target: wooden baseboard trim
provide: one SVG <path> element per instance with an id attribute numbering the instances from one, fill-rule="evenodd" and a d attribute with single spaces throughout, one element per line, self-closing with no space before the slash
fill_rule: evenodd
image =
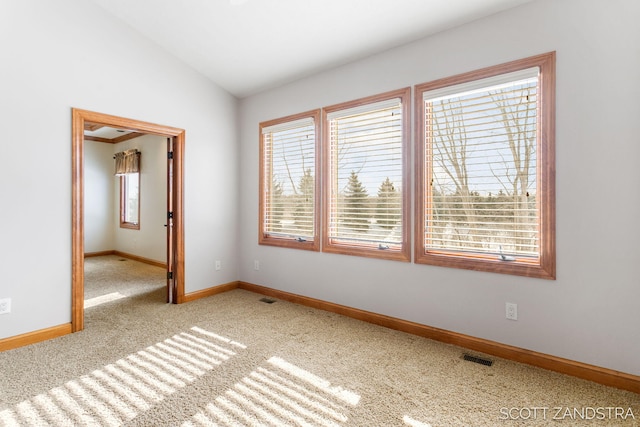
<path id="1" fill-rule="evenodd" d="M 105 251 L 101 251 L 84 253 L 84 258 L 94 257 L 101 256 L 111 255 L 115 254 L 115 250 L 107 250 Z"/>
<path id="2" fill-rule="evenodd" d="M 114 255 L 133 260 L 143 263 L 163 268 L 168 268 L 166 262 L 162 262 L 143 257 L 115 250 L 113 252 Z"/>
<path id="3" fill-rule="evenodd" d="M 66 335 L 72 333 L 72 327 L 71 323 L 68 323 L 23 334 L 7 338 L 0 339 L 0 352 L 17 348 Z"/>
<path id="4" fill-rule="evenodd" d="M 609 369 L 583 363 L 475 337 L 375 313 L 349 307 L 291 293 L 241 281 L 237 283 L 238 288 L 295 303 L 343 315 L 352 318 L 392 329 L 459 346 L 467 349 L 565 374 L 609 386 L 634 392 L 640 394 L 640 376 L 633 375 Z"/>
<path id="5" fill-rule="evenodd" d="M 226 292 L 236 289 L 239 285 L 239 281 L 235 281 L 229 283 L 220 285 L 197 291 L 186 294 L 181 302 L 184 303 L 207 297 Z"/>
<path id="6" fill-rule="evenodd" d="M 139 256 L 116 250 L 108 250 L 102 251 L 85 253 L 84 258 L 110 255 L 114 255 L 133 260 L 147 264 L 163 268 L 167 268 L 166 262 L 162 262 Z"/>

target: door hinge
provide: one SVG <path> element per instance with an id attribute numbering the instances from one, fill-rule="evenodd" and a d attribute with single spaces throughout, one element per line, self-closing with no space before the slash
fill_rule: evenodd
<path id="1" fill-rule="evenodd" d="M 167 272 L 167 279 L 173 279 L 173 272 Z"/>
<path id="2" fill-rule="evenodd" d="M 171 151 L 169 152 L 168 153 L 168 159 L 173 159 L 173 152 Z"/>
<path id="3" fill-rule="evenodd" d="M 171 219 L 175 216 L 173 216 L 173 212 L 171 211 L 169 211 L 167 215 L 168 219 Z"/>

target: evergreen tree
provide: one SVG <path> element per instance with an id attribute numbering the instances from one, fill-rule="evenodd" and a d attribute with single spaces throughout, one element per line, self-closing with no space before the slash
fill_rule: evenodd
<path id="1" fill-rule="evenodd" d="M 271 231 L 280 231 L 282 228 L 282 221 L 284 214 L 284 208 L 285 202 L 283 194 L 284 192 L 281 184 L 274 176 L 273 179 L 271 193 Z"/>
<path id="2" fill-rule="evenodd" d="M 307 168 L 300 180 L 298 187 L 299 192 L 297 196 L 296 205 L 294 215 L 296 227 L 301 231 L 301 234 L 309 236 L 313 234 L 313 218 L 315 185 L 314 178 L 309 167 Z"/>
<path id="3" fill-rule="evenodd" d="M 357 175 L 354 171 L 352 171 L 348 181 L 347 188 L 345 192 L 345 208 L 344 212 L 346 227 L 361 232 L 368 230 L 369 226 L 369 219 L 370 215 L 367 211 L 368 200 L 368 194 L 366 188 L 364 188 Z"/>
<path id="4" fill-rule="evenodd" d="M 378 190 L 378 197 L 376 213 L 377 215 L 377 224 L 384 229 L 392 229 L 397 224 L 401 217 L 401 204 L 400 195 L 393 184 L 388 177 L 380 186 Z"/>

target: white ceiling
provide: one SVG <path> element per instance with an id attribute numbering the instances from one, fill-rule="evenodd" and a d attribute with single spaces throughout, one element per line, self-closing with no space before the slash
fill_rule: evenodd
<path id="1" fill-rule="evenodd" d="M 270 88 L 413 41 L 426 36 L 531 1 L 527 0 L 92 0 L 236 96 L 245 97 Z"/>
<path id="2" fill-rule="evenodd" d="M 85 129 L 84 134 L 86 136 L 90 136 L 108 139 L 113 139 L 132 133 L 133 131 L 114 128 L 112 127 L 103 126 L 93 131 Z"/>

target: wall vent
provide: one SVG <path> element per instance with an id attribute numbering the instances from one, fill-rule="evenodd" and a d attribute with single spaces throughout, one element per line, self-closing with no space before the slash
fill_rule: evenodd
<path id="1" fill-rule="evenodd" d="M 469 354 L 463 354 L 463 359 L 467 361 L 469 361 L 487 366 L 492 366 L 493 362 L 492 360 L 487 359 Z"/>

